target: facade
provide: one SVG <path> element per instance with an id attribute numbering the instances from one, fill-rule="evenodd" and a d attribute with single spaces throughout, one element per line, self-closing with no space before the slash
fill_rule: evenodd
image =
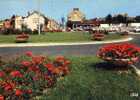
<path id="1" fill-rule="evenodd" d="M 140 28 L 140 23 L 130 23 L 129 26 L 132 27 Z"/>
<path id="2" fill-rule="evenodd" d="M 20 29 L 21 31 L 22 28 L 23 23 L 24 25 L 24 18 L 21 16 L 16 16 L 15 19 L 15 29 Z"/>
<path id="3" fill-rule="evenodd" d="M 68 21 L 77 22 L 81 22 L 85 19 L 85 15 L 78 9 L 80 8 L 74 8 L 73 11 L 68 14 Z"/>
<path id="4" fill-rule="evenodd" d="M 81 23 L 85 20 L 85 16 L 84 13 L 83 13 L 78 9 L 80 8 L 73 8 L 73 11 L 70 12 L 67 17 L 67 27 L 71 28 L 72 29 L 76 28 L 77 26 L 77 24 Z"/>
<path id="5" fill-rule="evenodd" d="M 43 28 L 45 24 L 45 19 L 46 19 L 44 15 L 40 14 L 38 13 L 40 12 L 35 11 L 33 12 L 26 17 L 24 19 L 24 25 L 28 26 L 26 27 L 28 28 L 32 30 L 32 31 L 37 30 L 38 30 L 39 25 L 39 23 L 41 27 L 41 31 L 43 31 Z"/>
<path id="6" fill-rule="evenodd" d="M 10 19 L 6 19 L 3 23 L 3 27 L 4 29 L 8 29 L 13 28 L 13 26 Z"/>
<path id="7" fill-rule="evenodd" d="M 21 30 L 23 25 L 27 27 L 27 28 L 32 30 L 33 31 L 40 29 L 39 28 L 39 23 L 40 25 L 41 32 L 42 31 L 56 30 L 60 29 L 60 27 L 59 22 L 58 24 L 55 20 L 47 18 L 46 16 L 45 18 L 45 15 L 38 13 L 40 12 L 34 11 L 32 13 L 28 13 L 28 16 L 24 17 L 20 16 L 16 16 L 15 19 L 15 27 L 16 29 L 20 29 Z"/>
<path id="8" fill-rule="evenodd" d="M 3 21 L 0 21 L 0 31 L 3 27 Z"/>
<path id="9" fill-rule="evenodd" d="M 47 29 L 52 30 L 59 30 L 60 28 L 60 27 L 59 23 L 52 19 L 51 18 L 48 22 L 47 27 Z"/>

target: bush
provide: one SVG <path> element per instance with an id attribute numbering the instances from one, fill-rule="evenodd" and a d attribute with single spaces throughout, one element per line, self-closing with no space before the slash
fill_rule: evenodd
<path id="1" fill-rule="evenodd" d="M 35 30 L 31 33 L 34 35 L 38 34 L 38 30 Z"/>
<path id="2" fill-rule="evenodd" d="M 32 30 L 27 28 L 28 29 L 24 29 L 22 32 L 29 34 L 32 34 Z"/>
<path id="3" fill-rule="evenodd" d="M 69 73 L 69 69 L 68 66 L 70 63 L 71 62 L 62 56 L 60 56 L 56 57 L 54 61 L 50 60 L 47 58 L 43 56 L 36 56 L 31 53 L 33 52 L 26 52 L 26 55 L 22 58 L 26 58 L 27 59 L 23 59 L 15 60 L 19 62 L 13 62 L 15 63 L 1 65 L 0 70 L 0 97 L 11 100 L 32 100 L 34 96 L 37 96 L 41 94 L 46 88 L 50 88 L 54 86 L 54 85 L 57 81 L 58 78 L 66 75 Z"/>

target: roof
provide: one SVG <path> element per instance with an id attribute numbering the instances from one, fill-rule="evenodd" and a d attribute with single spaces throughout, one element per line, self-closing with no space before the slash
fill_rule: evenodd
<path id="1" fill-rule="evenodd" d="M 29 12 L 28 16 L 25 17 L 28 17 L 36 13 L 37 14 L 38 14 L 43 17 L 46 18 L 47 18 L 45 15 L 35 10 L 36 11 L 30 12 L 32 13 Z"/>
<path id="2" fill-rule="evenodd" d="M 73 8 L 73 9 L 68 15 L 68 17 L 73 16 L 75 14 L 85 17 L 85 14 L 81 12 L 78 8 Z"/>

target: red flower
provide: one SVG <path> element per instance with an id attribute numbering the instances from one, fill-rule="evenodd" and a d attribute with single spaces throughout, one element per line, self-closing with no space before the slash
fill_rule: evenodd
<path id="1" fill-rule="evenodd" d="M 59 62 L 63 62 L 65 60 L 64 56 L 57 56 L 55 60 Z"/>
<path id="2" fill-rule="evenodd" d="M 54 66 L 53 64 L 49 63 L 44 66 L 50 71 L 53 71 L 55 67 Z"/>
<path id="3" fill-rule="evenodd" d="M 30 89 L 28 90 L 27 91 L 28 94 L 32 94 L 32 90 Z"/>
<path id="4" fill-rule="evenodd" d="M 29 67 L 31 64 L 31 62 L 29 61 L 23 61 L 20 63 L 24 66 Z"/>
<path id="5" fill-rule="evenodd" d="M 5 76 L 5 73 L 2 71 L 0 71 L 0 78 Z"/>
<path id="6" fill-rule="evenodd" d="M 4 85 L 4 89 L 5 91 L 9 91 L 13 90 L 13 86 L 10 84 L 8 83 Z"/>
<path id="7" fill-rule="evenodd" d="M 0 95 L 0 100 L 4 100 L 4 96 L 2 95 Z"/>
<path id="8" fill-rule="evenodd" d="M 20 78 L 24 76 L 19 72 L 21 71 L 13 71 L 9 74 L 13 77 L 20 77 Z"/>
<path id="9" fill-rule="evenodd" d="M 15 92 L 16 97 L 17 96 L 21 96 L 23 93 L 23 91 L 19 89 L 18 88 Z"/>
<path id="10" fill-rule="evenodd" d="M 64 65 L 69 65 L 71 62 L 69 60 L 65 60 L 67 61 L 64 61 Z"/>
<path id="11" fill-rule="evenodd" d="M 26 53 L 25 51 L 26 56 L 30 57 L 34 56 L 33 55 L 31 51 L 27 51 Z"/>
<path id="12" fill-rule="evenodd" d="M 98 54 L 97 53 L 98 57 L 99 57 L 105 60 L 107 60 L 107 58 L 112 58 L 109 60 L 114 59 L 130 59 L 131 61 L 127 63 L 132 64 L 132 62 L 136 62 L 138 60 L 133 61 L 135 60 L 129 58 L 137 58 L 140 54 L 140 48 L 139 48 L 136 46 L 132 44 L 126 43 L 121 43 L 119 44 L 112 44 L 106 45 L 99 49 Z"/>
<path id="13" fill-rule="evenodd" d="M 34 64 L 40 64 L 44 62 L 45 58 L 42 56 L 36 56 L 32 57 L 32 60 Z"/>

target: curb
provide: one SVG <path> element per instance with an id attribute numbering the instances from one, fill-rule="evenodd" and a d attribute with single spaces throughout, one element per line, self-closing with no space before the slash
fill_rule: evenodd
<path id="1" fill-rule="evenodd" d="M 130 36 L 129 38 L 117 40 L 105 41 L 90 42 L 84 42 L 78 43 L 80 42 L 70 43 L 27 43 L 13 44 L 0 44 L 0 48 L 5 47 L 33 47 L 48 46 L 64 46 L 68 45 L 66 46 L 77 45 L 84 45 L 97 44 L 101 44 L 114 43 L 125 42 L 133 40 L 132 36 L 131 38 Z"/>

